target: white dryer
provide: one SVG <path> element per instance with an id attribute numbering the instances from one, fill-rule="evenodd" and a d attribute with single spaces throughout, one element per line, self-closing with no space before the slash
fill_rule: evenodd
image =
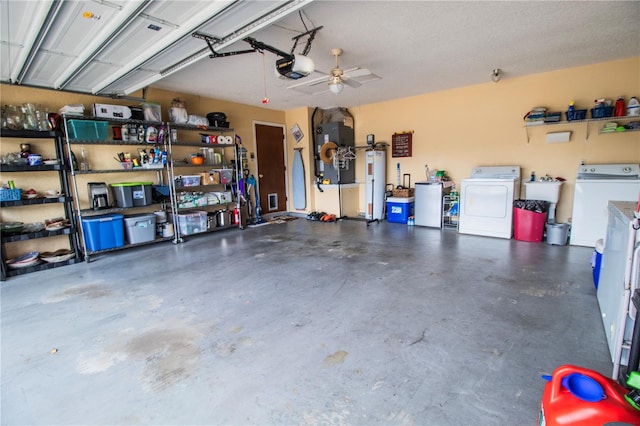
<path id="1" fill-rule="evenodd" d="M 512 237 L 513 201 L 519 197 L 520 183 L 520 166 L 486 166 L 488 167 L 473 167 L 470 178 L 461 180 L 461 189 L 459 227 L 459 233 L 487 236 L 510 239 Z"/>

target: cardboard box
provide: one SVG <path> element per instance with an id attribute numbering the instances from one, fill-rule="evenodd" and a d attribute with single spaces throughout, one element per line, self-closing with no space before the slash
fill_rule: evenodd
<path id="1" fill-rule="evenodd" d="M 126 119 L 131 118 L 131 112 L 130 108 L 126 106 L 94 103 L 93 106 L 93 113 L 95 117 L 107 118 Z"/>

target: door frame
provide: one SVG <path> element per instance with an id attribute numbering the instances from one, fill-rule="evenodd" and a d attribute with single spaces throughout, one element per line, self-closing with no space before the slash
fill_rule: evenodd
<path id="1" fill-rule="evenodd" d="M 290 212 L 289 199 L 290 201 L 289 186 L 289 171 L 290 169 L 288 160 L 287 145 L 287 139 L 286 126 L 285 124 L 262 121 L 256 120 L 252 120 L 253 145 L 256 154 L 256 161 L 255 170 L 257 175 L 259 175 L 259 165 L 257 161 L 257 144 L 256 125 L 261 125 L 273 127 L 278 127 L 282 129 L 283 137 L 283 151 L 284 155 L 285 177 L 285 195 L 286 199 L 285 208 L 286 213 Z M 268 214 L 268 212 L 263 212 L 263 214 Z"/>

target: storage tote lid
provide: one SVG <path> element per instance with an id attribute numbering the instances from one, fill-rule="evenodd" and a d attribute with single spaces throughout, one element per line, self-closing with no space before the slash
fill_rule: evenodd
<path id="1" fill-rule="evenodd" d="M 115 187 L 125 187 L 136 186 L 153 185 L 153 183 L 151 182 L 124 182 L 120 183 L 114 183 L 110 184 L 110 186 Z"/>
<path id="2" fill-rule="evenodd" d="M 124 221 L 126 222 L 130 220 L 134 220 L 147 219 L 155 220 L 156 219 L 156 215 L 152 213 L 141 213 L 139 214 L 133 214 L 125 216 L 124 217 Z"/>
<path id="3" fill-rule="evenodd" d="M 414 202 L 415 198 L 416 197 L 388 197 L 386 198 L 387 202 L 400 203 L 409 203 Z"/>
<path id="4" fill-rule="evenodd" d="M 104 222 L 109 221 L 122 220 L 124 217 L 124 215 L 115 213 L 111 214 L 99 215 L 95 216 L 83 217 L 82 220 L 84 222 Z"/>

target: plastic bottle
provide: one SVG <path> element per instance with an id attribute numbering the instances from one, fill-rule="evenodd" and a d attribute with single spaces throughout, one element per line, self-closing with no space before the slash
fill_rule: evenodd
<path id="1" fill-rule="evenodd" d="M 621 96 L 617 98 L 615 105 L 614 113 L 613 116 L 616 117 L 620 117 L 625 116 L 626 112 L 624 98 Z"/>
<path id="2" fill-rule="evenodd" d="M 145 140 L 148 143 L 156 143 L 157 141 L 157 135 L 158 137 L 157 129 L 153 126 L 148 126 L 146 131 Z"/>
<path id="3" fill-rule="evenodd" d="M 640 104 L 637 98 L 635 97 L 631 97 L 627 105 L 627 116 L 636 116 L 634 117 L 640 116 Z"/>
<path id="4" fill-rule="evenodd" d="M 157 137 L 157 141 L 160 145 L 161 144 L 165 141 L 164 140 L 166 133 L 165 125 L 163 124 L 162 124 L 158 133 Z"/>

